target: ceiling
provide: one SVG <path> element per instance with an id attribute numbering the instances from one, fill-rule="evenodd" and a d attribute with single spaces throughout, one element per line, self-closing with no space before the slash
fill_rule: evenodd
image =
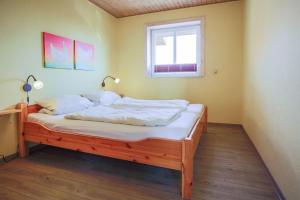
<path id="1" fill-rule="evenodd" d="M 88 0 L 103 9 L 114 16 L 118 18 L 130 16 L 143 14 L 156 12 L 176 9 L 197 6 L 211 4 L 227 2 L 232 1 L 237 1 L 235 0 Z"/>

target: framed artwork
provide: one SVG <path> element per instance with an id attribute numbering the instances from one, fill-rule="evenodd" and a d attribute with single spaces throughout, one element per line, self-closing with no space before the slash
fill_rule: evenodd
<path id="1" fill-rule="evenodd" d="M 70 39 L 52 34 L 44 32 L 43 33 L 44 57 L 44 66 L 47 68 L 56 68 L 73 69 L 74 67 L 74 53 L 73 41 Z"/>
<path id="2" fill-rule="evenodd" d="M 79 41 L 75 40 L 74 43 L 75 51 L 75 69 L 80 70 L 95 70 L 95 49 L 93 45 Z"/>

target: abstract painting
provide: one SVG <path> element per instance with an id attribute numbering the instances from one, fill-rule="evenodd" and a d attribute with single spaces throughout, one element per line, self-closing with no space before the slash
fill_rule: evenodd
<path id="1" fill-rule="evenodd" d="M 95 49 L 93 45 L 79 41 L 77 41 L 75 40 L 75 62 L 75 69 L 80 70 L 95 70 Z"/>
<path id="2" fill-rule="evenodd" d="M 48 68 L 58 68 L 73 69 L 74 67 L 74 53 L 73 41 L 70 39 L 52 34 L 44 32 L 43 33 L 44 54 L 44 66 Z"/>

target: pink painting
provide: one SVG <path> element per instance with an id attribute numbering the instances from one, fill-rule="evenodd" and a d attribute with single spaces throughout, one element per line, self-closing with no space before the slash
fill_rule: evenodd
<path id="1" fill-rule="evenodd" d="M 75 69 L 82 70 L 95 70 L 95 60 L 95 49 L 93 45 L 79 41 L 75 41 Z"/>
<path id="2" fill-rule="evenodd" d="M 60 68 L 73 69 L 74 63 L 73 45 L 73 41 L 70 39 L 52 34 L 44 32 L 43 33 L 44 53 L 44 63 L 45 67 L 50 68 Z"/>

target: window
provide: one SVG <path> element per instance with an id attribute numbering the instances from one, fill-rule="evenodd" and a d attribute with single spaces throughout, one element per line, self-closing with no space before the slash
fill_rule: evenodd
<path id="1" fill-rule="evenodd" d="M 146 56 L 147 70 L 147 74 L 152 77 L 192 77 L 204 75 L 203 64 L 204 46 L 203 39 L 203 18 L 196 20 L 159 25 L 147 26 L 147 51 Z"/>

